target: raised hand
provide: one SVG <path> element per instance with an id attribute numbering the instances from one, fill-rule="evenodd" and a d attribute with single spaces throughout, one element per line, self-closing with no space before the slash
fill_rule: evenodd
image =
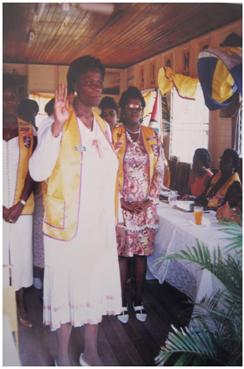
<path id="1" fill-rule="evenodd" d="M 69 104 L 67 97 L 67 89 L 63 84 L 59 85 L 55 92 L 54 114 L 54 122 L 52 126 L 52 132 L 54 136 L 58 136 L 59 134 L 63 129 L 63 127 L 65 123 L 69 116 L 68 106 Z"/>

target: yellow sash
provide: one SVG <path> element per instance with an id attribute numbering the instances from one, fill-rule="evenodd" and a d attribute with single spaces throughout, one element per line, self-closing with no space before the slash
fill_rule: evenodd
<path id="1" fill-rule="evenodd" d="M 74 111 L 70 107 L 70 114 L 68 119 L 64 126 L 63 134 L 60 146 L 59 155 L 57 161 L 50 177 L 45 181 L 44 188 L 44 218 L 43 229 L 44 233 L 53 238 L 68 241 L 75 237 L 77 230 L 80 205 L 80 194 L 81 168 L 83 155 L 81 138 L 77 120 Z M 103 133 L 108 137 L 106 132 L 107 126 L 105 122 L 98 116 L 94 114 L 96 120 Z"/>
<path id="2" fill-rule="evenodd" d="M 213 197 L 208 200 L 208 207 L 211 208 L 216 208 L 220 205 L 222 200 L 225 196 L 229 187 L 233 184 L 232 183 L 236 181 L 240 183 L 240 179 L 238 173 L 234 173 L 227 181 L 216 193 Z M 206 197 L 208 197 L 208 195 L 212 189 L 213 187 L 218 181 L 221 177 L 221 173 L 220 171 L 212 178 L 211 183 L 211 185 L 207 192 Z"/>
<path id="3" fill-rule="evenodd" d="M 16 187 L 15 191 L 14 204 L 18 203 L 21 197 L 22 192 L 24 187 L 25 180 L 28 173 L 28 165 L 29 159 L 32 154 L 33 146 L 33 132 L 32 125 L 23 120 L 18 117 L 18 129 L 19 137 L 18 141 L 19 143 L 19 160 L 17 172 L 17 176 Z M 25 215 L 33 213 L 34 207 L 34 198 L 32 192 L 28 199 L 26 204 L 23 209 L 21 214 Z"/>
<path id="4" fill-rule="evenodd" d="M 114 128 L 112 133 L 114 149 L 117 154 L 119 161 L 119 166 L 117 178 L 116 189 L 116 196 L 115 200 L 116 212 L 117 215 L 118 201 L 118 194 L 122 192 L 124 179 L 123 162 L 126 150 L 126 140 L 125 127 L 121 125 Z M 154 146 L 158 146 L 158 139 L 154 130 L 149 127 L 141 126 L 141 132 L 143 140 L 144 146 L 148 155 L 149 159 L 149 188 L 151 183 L 154 172 L 158 159 L 158 155 L 156 154 L 157 150 L 153 150 Z"/>

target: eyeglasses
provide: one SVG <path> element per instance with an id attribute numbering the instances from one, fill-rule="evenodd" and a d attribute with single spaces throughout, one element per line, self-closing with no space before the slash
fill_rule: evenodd
<path id="1" fill-rule="evenodd" d="M 95 80 L 86 80 L 82 82 L 82 85 L 88 87 L 104 88 L 103 87 L 103 81 L 101 80 L 93 81 Z"/>
<path id="2" fill-rule="evenodd" d="M 137 104 L 129 104 L 125 105 L 125 108 L 128 110 L 135 110 L 139 112 L 143 110 L 143 107 L 141 105 Z"/>

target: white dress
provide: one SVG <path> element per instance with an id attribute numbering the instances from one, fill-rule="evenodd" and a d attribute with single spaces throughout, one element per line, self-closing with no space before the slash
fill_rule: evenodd
<path id="1" fill-rule="evenodd" d="M 28 287 L 32 285 L 33 281 L 32 243 L 32 215 L 21 215 L 15 224 L 13 224 L 3 221 L 3 265 L 12 265 L 11 274 L 12 285 L 13 285 L 16 291 L 23 287 Z M 19 152 L 18 137 L 15 137 L 7 141 L 3 140 L 3 206 L 8 208 L 13 206 L 15 193 L 19 156 Z M 4 281 L 4 283 L 9 283 L 8 281 Z"/>
<path id="2" fill-rule="evenodd" d="M 121 312 L 121 295 L 120 280 L 115 230 L 114 198 L 115 184 L 118 164 L 116 155 L 95 121 L 93 131 L 86 128 L 82 122 L 78 120 L 84 150 L 82 164 L 81 199 L 80 206 L 78 232 L 72 241 L 59 241 L 44 235 L 45 259 L 44 292 L 44 323 L 51 326 L 52 331 L 58 329 L 60 325 L 69 322 L 76 327 L 87 323 L 96 324 L 101 321 L 103 315 L 114 315 Z M 38 146 L 30 161 L 30 172 L 33 179 L 43 180 L 49 176 L 58 156 L 60 138 L 52 137 L 50 123 L 40 129 L 38 140 Z M 95 139 L 98 145 L 93 144 Z"/>

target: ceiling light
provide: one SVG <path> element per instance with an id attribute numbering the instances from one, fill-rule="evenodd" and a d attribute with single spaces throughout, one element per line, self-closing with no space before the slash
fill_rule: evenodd
<path id="1" fill-rule="evenodd" d="M 31 47 L 32 44 L 35 37 L 35 32 L 32 30 L 30 30 L 27 36 L 27 44 L 28 48 Z"/>
<path id="2" fill-rule="evenodd" d="M 107 15 L 111 15 L 113 13 L 114 9 L 114 4 L 110 3 L 77 3 L 82 9 L 87 11 L 94 12 Z"/>

